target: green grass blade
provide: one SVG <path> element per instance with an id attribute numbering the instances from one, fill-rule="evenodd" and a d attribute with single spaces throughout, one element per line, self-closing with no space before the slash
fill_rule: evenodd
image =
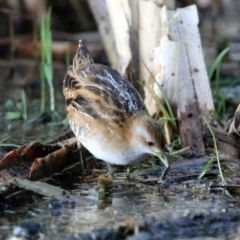
<path id="1" fill-rule="evenodd" d="M 202 179 L 203 177 L 212 165 L 214 161 L 215 163 L 216 159 L 217 158 L 211 158 L 207 163 L 202 169 L 200 175 L 199 174 L 198 179 Z"/>
<path id="2" fill-rule="evenodd" d="M 167 107 L 167 109 L 172 119 L 174 119 L 174 115 L 171 107 L 167 97 L 160 85 L 157 83 L 157 81 L 154 82 L 158 85 L 158 87 L 160 90 L 163 97 L 165 103 Z M 176 128 L 176 123 L 174 123 L 174 124 Z"/>
<path id="3" fill-rule="evenodd" d="M 148 87 L 147 85 L 140 82 L 141 85 L 147 88 L 147 89 L 150 93 L 156 102 L 157 102 L 158 106 L 162 112 L 165 118 L 167 118 L 172 126 L 175 130 L 177 129 L 177 125 L 175 119 L 171 106 L 166 95 L 159 84 L 157 82 L 154 76 L 151 72 L 147 66 L 143 60 L 144 67 L 145 66 L 149 73 L 151 75 L 155 82 L 158 86 L 160 90 L 164 100 L 165 105 L 166 103 L 167 109 L 165 107 L 161 102 L 158 97 L 153 90 Z"/>
<path id="4" fill-rule="evenodd" d="M 43 63 L 43 67 L 44 75 L 47 80 L 49 87 L 53 87 L 52 79 L 53 77 L 52 68 L 49 64 L 45 63 L 44 65 Z"/>
<path id="5" fill-rule="evenodd" d="M 166 168 L 170 167 L 169 166 L 169 164 L 168 160 L 165 155 L 160 152 L 158 153 L 157 154 L 158 159 L 159 158 Z"/>
<path id="6" fill-rule="evenodd" d="M 0 147 L 12 147 L 17 148 L 21 146 L 21 145 L 14 144 L 10 143 L 0 143 Z"/>
<path id="7" fill-rule="evenodd" d="M 22 112 L 23 120 L 26 121 L 27 121 L 27 108 L 26 97 L 25 92 L 23 89 L 21 93 L 22 103 L 22 108 L 23 114 Z"/>
<path id="8" fill-rule="evenodd" d="M 41 108 L 41 112 L 44 112 L 45 108 L 45 81 L 47 81 L 50 97 L 50 110 L 53 111 L 55 110 L 54 92 L 53 81 L 53 74 L 52 53 L 52 43 L 51 22 L 51 8 L 49 8 L 46 18 L 41 20 L 40 32 L 41 36 L 40 38 L 41 40 L 41 59 L 40 74 L 42 82 L 42 91 Z"/>
<path id="9" fill-rule="evenodd" d="M 5 116 L 6 119 L 9 120 L 16 120 L 21 119 L 22 115 L 21 112 L 18 111 L 14 112 L 10 112 L 12 111 L 8 112 L 7 112 Z"/>
<path id="10" fill-rule="evenodd" d="M 220 162 L 219 155 L 218 151 L 217 144 L 215 136 L 211 127 L 204 116 L 202 116 L 203 119 L 212 136 L 214 144 L 214 148 L 215 152 L 218 165 L 219 171 L 220 176 L 223 183 L 225 181 L 222 170 Z"/>
<path id="11" fill-rule="evenodd" d="M 209 74 L 208 75 L 209 79 L 211 79 L 214 73 L 214 72 L 221 63 L 224 56 L 228 53 L 229 49 L 230 48 L 227 48 L 223 50 L 218 56 L 215 60 L 213 64 L 211 66 L 209 70 Z"/>
<path id="12" fill-rule="evenodd" d="M 175 119 L 173 115 L 169 114 L 168 110 L 167 110 L 161 102 L 158 97 L 152 89 L 150 88 L 145 84 L 140 82 L 140 86 L 141 84 L 144 88 L 145 86 L 149 92 L 156 102 L 159 108 L 163 114 L 165 119 L 172 125 L 174 129 L 177 129 L 177 127 Z"/>

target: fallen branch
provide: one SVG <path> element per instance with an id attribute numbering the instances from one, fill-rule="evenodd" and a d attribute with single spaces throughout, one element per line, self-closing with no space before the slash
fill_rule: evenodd
<path id="1" fill-rule="evenodd" d="M 22 180 L 18 178 L 14 178 L 9 181 L 8 182 L 9 185 L 13 185 L 22 188 L 26 190 L 31 191 L 44 196 L 48 197 L 52 197 L 58 200 L 63 201 L 70 201 L 75 203 L 78 205 L 87 205 L 95 203 L 95 201 L 91 199 L 81 196 L 73 195 L 67 191 L 55 186 L 42 182 L 36 181 Z"/>
<path id="2" fill-rule="evenodd" d="M 240 155 L 240 138 L 232 134 L 230 134 L 220 130 L 213 127 L 212 127 L 215 137 L 217 141 L 217 146 L 219 151 L 225 156 L 226 160 L 237 159 L 239 159 Z M 214 143 L 211 134 L 207 128 L 205 128 L 203 132 L 203 137 L 205 145 L 205 146 L 209 148 L 213 148 L 214 147 Z"/>

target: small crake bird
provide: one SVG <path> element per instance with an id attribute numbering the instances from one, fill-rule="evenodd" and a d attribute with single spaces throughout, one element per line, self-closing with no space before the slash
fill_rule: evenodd
<path id="1" fill-rule="evenodd" d="M 73 64 L 69 68 L 63 82 L 63 91 L 65 98 L 66 108 L 70 126 L 78 141 L 95 157 L 111 164 L 124 165 L 128 165 L 133 164 L 145 159 L 149 155 L 153 155 L 157 156 L 161 151 L 163 146 L 163 139 L 160 125 L 155 122 L 151 117 L 148 112 L 141 97 L 135 88 L 123 77 L 117 72 L 104 65 L 94 63 L 85 46 L 80 39 L 78 50 L 73 60 Z"/>

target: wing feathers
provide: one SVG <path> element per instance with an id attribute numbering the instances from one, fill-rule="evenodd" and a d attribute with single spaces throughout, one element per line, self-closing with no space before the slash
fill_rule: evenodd
<path id="1" fill-rule="evenodd" d="M 73 71 L 78 72 L 84 65 L 88 65 L 89 64 L 94 63 L 94 62 L 87 49 L 85 45 L 82 41 L 83 40 L 79 40 L 79 43 L 78 50 L 73 60 Z"/>
<path id="2" fill-rule="evenodd" d="M 72 110 L 86 116 L 89 116 L 94 119 L 106 119 L 111 118 L 116 124 L 120 125 L 126 120 L 126 115 L 130 116 L 139 111 L 146 111 L 146 108 L 139 94 L 131 84 L 117 72 L 101 64 L 94 64 L 92 59 L 85 45 L 84 45 L 80 39 L 78 50 L 74 58 L 72 67 L 70 66 L 63 82 L 63 90 L 66 100 L 66 107 L 68 112 Z"/>

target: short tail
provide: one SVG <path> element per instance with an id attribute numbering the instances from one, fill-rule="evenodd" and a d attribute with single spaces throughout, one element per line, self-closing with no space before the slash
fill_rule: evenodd
<path id="1" fill-rule="evenodd" d="M 76 54 L 73 60 L 73 64 L 69 66 L 68 70 L 65 76 L 63 83 L 63 91 L 65 95 L 65 96 L 70 95 L 71 91 L 77 88 L 77 85 L 80 84 L 80 85 L 84 82 L 80 81 L 77 80 L 79 80 L 78 76 L 80 71 L 84 69 L 85 69 L 88 64 L 94 63 L 94 62 L 82 40 L 79 40 L 79 46 Z"/>
<path id="2" fill-rule="evenodd" d="M 87 47 L 85 45 L 82 40 L 79 40 L 79 44 L 77 52 L 73 60 L 73 69 L 76 70 L 82 65 L 86 65 L 89 64 L 94 63 L 94 62 L 89 52 L 88 51 Z"/>

